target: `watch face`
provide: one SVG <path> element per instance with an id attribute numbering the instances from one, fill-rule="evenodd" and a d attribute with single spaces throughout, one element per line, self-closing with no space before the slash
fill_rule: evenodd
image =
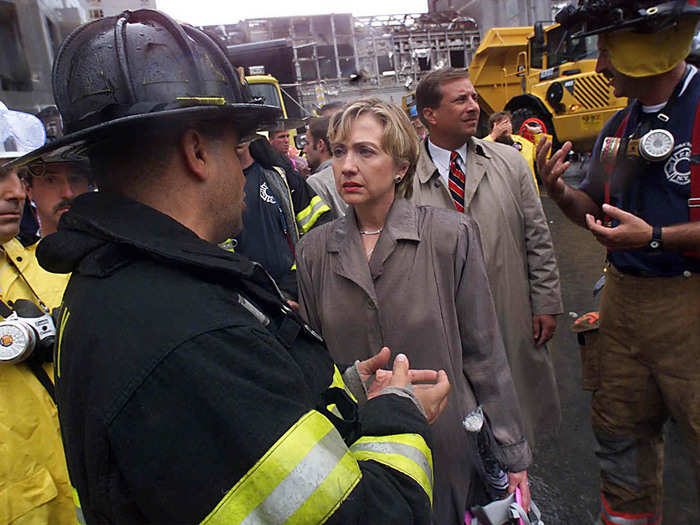
<path id="1" fill-rule="evenodd" d="M 656 129 L 648 132 L 640 139 L 639 150 L 642 157 L 650 161 L 661 161 L 666 159 L 672 152 L 675 142 L 673 135 L 666 130 L 660 129 Z"/>

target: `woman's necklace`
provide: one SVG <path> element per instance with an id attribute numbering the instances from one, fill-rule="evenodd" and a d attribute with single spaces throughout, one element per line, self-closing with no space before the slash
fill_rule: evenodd
<path id="1" fill-rule="evenodd" d="M 380 228 L 376 230 L 359 230 L 359 233 L 363 235 L 375 235 L 379 234 L 383 231 L 383 227 Z"/>

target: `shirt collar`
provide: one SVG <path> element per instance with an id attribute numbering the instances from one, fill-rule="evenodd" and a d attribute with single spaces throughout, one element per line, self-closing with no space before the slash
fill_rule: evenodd
<path id="1" fill-rule="evenodd" d="M 449 177 L 450 161 L 452 150 L 444 149 L 436 145 L 428 137 L 427 141 L 428 149 L 432 159 L 441 176 L 447 181 Z M 458 163 L 464 171 L 466 167 L 467 149 L 468 142 L 465 142 L 462 146 L 453 151 L 458 152 L 459 158 Z"/>
<path id="2" fill-rule="evenodd" d="M 330 167 L 332 163 L 332 159 L 327 159 L 320 164 L 314 172 L 314 174 L 320 172 L 328 167 Z"/>

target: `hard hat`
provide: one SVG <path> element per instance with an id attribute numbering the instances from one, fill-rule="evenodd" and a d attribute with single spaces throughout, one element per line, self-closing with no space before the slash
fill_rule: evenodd
<path id="1" fill-rule="evenodd" d="M 47 154 L 83 148 L 120 134 L 137 132 L 139 126 L 161 119 L 192 119 L 224 116 L 237 126 L 241 135 L 248 134 L 262 123 L 274 121 L 281 113 L 278 107 L 253 103 L 242 88 L 241 80 L 219 45 L 203 32 L 189 26 L 179 24 L 167 15 L 158 11 L 143 9 L 97 20 L 79 27 L 66 38 L 56 56 L 52 74 L 54 98 L 63 120 L 64 136 L 12 163 L 23 165 Z"/>
<path id="2" fill-rule="evenodd" d="M 44 145 L 46 137 L 44 126 L 38 118 L 31 114 L 17 111 L 8 110 L 4 103 L 0 102 L 0 159 L 18 158 Z"/>

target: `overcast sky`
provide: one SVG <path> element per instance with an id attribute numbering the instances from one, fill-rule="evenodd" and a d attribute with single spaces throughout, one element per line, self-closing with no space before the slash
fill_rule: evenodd
<path id="1" fill-rule="evenodd" d="M 405 13 L 418 13 L 427 11 L 427 0 L 279 0 L 156 0 L 157 8 L 166 12 L 181 22 L 199 25 L 231 24 L 246 18 L 285 16 L 298 16 L 350 12 L 356 16 Z"/>

